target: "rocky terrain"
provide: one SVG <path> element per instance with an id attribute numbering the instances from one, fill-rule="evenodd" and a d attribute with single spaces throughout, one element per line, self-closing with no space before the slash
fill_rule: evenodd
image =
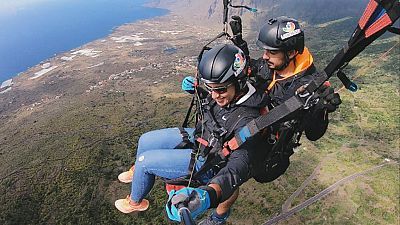
<path id="1" fill-rule="evenodd" d="M 215 2 L 210 0 L 202 4 L 197 1 L 185 1 L 180 4 L 175 1 L 160 1 L 157 6 L 170 8 L 171 15 L 121 26 L 108 36 L 67 52 L 59 54 L 26 71 L 0 88 L 0 224 L 169 224 L 163 212 L 166 196 L 162 182 L 158 182 L 149 196 L 151 207 L 147 212 L 130 215 L 122 215 L 113 206 L 114 200 L 127 196 L 130 186 L 117 182 L 117 175 L 129 167 L 134 160 L 136 144 L 140 134 L 149 130 L 180 125 L 190 102 L 190 96 L 181 92 L 180 82 L 184 76 L 195 73 L 196 58 L 203 45 L 223 29 L 215 12 L 210 18 L 203 16 Z M 355 93 L 341 91 L 343 103 L 339 111 L 332 115 L 330 129 L 322 140 L 312 143 L 305 140 L 293 158 L 291 166 L 285 175 L 270 184 L 259 184 L 252 180 L 244 185 L 237 203 L 229 220 L 229 224 L 262 224 L 275 215 L 303 202 L 343 178 L 358 172 L 367 172 L 355 180 L 336 187 L 331 194 L 280 224 L 399 224 L 399 218 L 399 121 L 399 57 L 398 38 L 389 36 L 377 41 L 350 65 L 347 72 L 356 78 L 362 89 Z M 316 65 L 322 68 L 343 44 L 349 36 L 357 19 L 351 16 L 314 24 L 302 20 L 306 28 L 307 42 L 316 59 Z M 254 57 L 261 55 L 254 44 L 255 30 L 246 25 L 245 33 Z M 184 10 L 188 6 L 198 8 L 198 14 L 191 16 Z M 297 195 L 291 196 L 310 175 L 309 183 L 299 190 Z M 255 17 L 243 14 L 247 24 L 251 24 Z M 383 165 L 374 171 L 366 171 L 378 165 Z M 341 87 L 337 80 L 333 80 L 336 87 Z"/>

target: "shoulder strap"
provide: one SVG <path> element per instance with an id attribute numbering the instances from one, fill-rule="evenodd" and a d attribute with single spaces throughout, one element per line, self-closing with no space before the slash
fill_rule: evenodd
<path id="1" fill-rule="evenodd" d="M 297 94 L 290 98 L 280 105 L 272 109 L 267 115 L 263 115 L 251 121 L 244 127 L 228 142 L 229 148 L 236 149 L 247 140 L 265 128 L 283 119 L 294 112 L 300 109 L 306 109 L 312 106 L 311 101 L 315 91 L 336 72 L 341 70 L 351 60 L 367 47 L 372 42 L 386 32 L 400 16 L 400 0 L 370 0 L 370 1 L 363 15 L 359 21 L 358 25 L 351 37 L 346 46 L 342 48 L 329 64 L 325 67 L 324 71 L 312 80 L 305 89 L 304 94 Z"/>

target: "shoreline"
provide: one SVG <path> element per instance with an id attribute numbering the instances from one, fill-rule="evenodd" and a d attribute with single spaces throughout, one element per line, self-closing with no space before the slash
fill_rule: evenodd
<path id="1" fill-rule="evenodd" d="M 159 86 L 166 81 L 176 81 L 176 76 L 182 74 L 194 74 L 197 56 L 203 45 L 209 42 L 220 31 L 211 26 L 194 26 L 184 18 L 172 11 L 168 14 L 147 19 L 138 20 L 132 23 L 126 23 L 118 27 L 111 33 L 104 37 L 92 41 L 70 50 L 58 54 L 41 62 L 12 78 L 12 89 L 0 93 L 0 111 L 5 115 L 10 115 L 30 113 L 36 110 L 38 106 L 42 107 L 46 104 L 56 104 L 61 101 L 68 100 L 72 96 L 86 96 L 103 91 L 110 88 L 110 91 L 117 90 L 125 85 L 117 84 L 122 81 L 125 83 L 132 79 L 140 78 L 140 82 L 146 85 Z"/>
<path id="2" fill-rule="evenodd" d="M 143 2 L 140 6 L 141 7 L 155 9 L 165 10 L 168 11 L 164 14 L 155 16 L 149 18 L 145 18 L 135 19 L 134 20 L 129 22 L 125 22 L 115 26 L 108 30 L 106 34 L 102 36 L 80 44 L 77 46 L 70 49 L 58 51 L 59 52 L 53 52 L 51 56 L 41 60 L 41 61 L 33 65 L 26 67 L 23 71 L 19 72 L 16 73 L 9 76 L 4 76 L 4 80 L 0 80 L 0 85 L 5 82 L 9 80 L 13 81 L 17 79 L 18 81 L 18 77 L 26 73 L 30 70 L 38 66 L 40 66 L 47 63 L 52 60 L 52 59 L 61 55 L 64 55 L 76 49 L 78 49 L 82 48 L 82 46 L 88 45 L 99 40 L 106 39 L 114 33 L 121 27 L 126 25 L 133 24 L 145 20 L 150 20 L 158 18 L 165 16 L 171 15 L 171 10 L 166 8 L 158 7 L 150 5 L 153 4 L 153 0 L 148 0 Z M 4 93 L 3 92 L 1 87 L 0 90 L 0 94 Z M 11 86 L 14 84 L 16 83 L 12 83 Z"/>

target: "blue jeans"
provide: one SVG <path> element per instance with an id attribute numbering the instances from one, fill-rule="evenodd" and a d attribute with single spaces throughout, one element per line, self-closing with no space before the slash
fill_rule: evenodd
<path id="1" fill-rule="evenodd" d="M 135 170 L 132 182 L 131 191 L 131 199 L 136 202 L 140 202 L 150 191 L 154 185 L 155 177 L 157 176 L 169 179 L 172 179 L 188 175 L 189 171 L 188 172 L 192 149 L 173 149 L 182 141 L 182 137 L 178 128 L 167 128 L 165 129 L 151 131 L 144 134 L 139 139 L 135 165 Z M 195 169 L 198 170 L 203 165 L 205 160 L 200 159 L 196 161 Z M 193 143 L 193 128 L 185 128 L 190 136 L 189 139 Z"/>

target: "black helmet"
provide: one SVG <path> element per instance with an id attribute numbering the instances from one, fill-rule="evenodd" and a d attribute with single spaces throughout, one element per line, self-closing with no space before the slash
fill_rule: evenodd
<path id="1" fill-rule="evenodd" d="M 280 50 L 284 51 L 297 50 L 301 54 L 304 49 L 304 33 L 299 24 L 297 20 L 287 17 L 280 17 L 271 19 L 265 24 L 261 27 L 259 34 L 256 44 L 260 47 L 267 50 Z"/>
<path id="2" fill-rule="evenodd" d="M 245 80 L 246 74 L 245 75 L 246 61 L 246 57 L 241 49 L 233 45 L 227 44 L 223 44 L 214 47 L 203 54 L 198 65 L 199 76 L 203 82 L 208 83 L 224 83 L 230 81 Z"/>

